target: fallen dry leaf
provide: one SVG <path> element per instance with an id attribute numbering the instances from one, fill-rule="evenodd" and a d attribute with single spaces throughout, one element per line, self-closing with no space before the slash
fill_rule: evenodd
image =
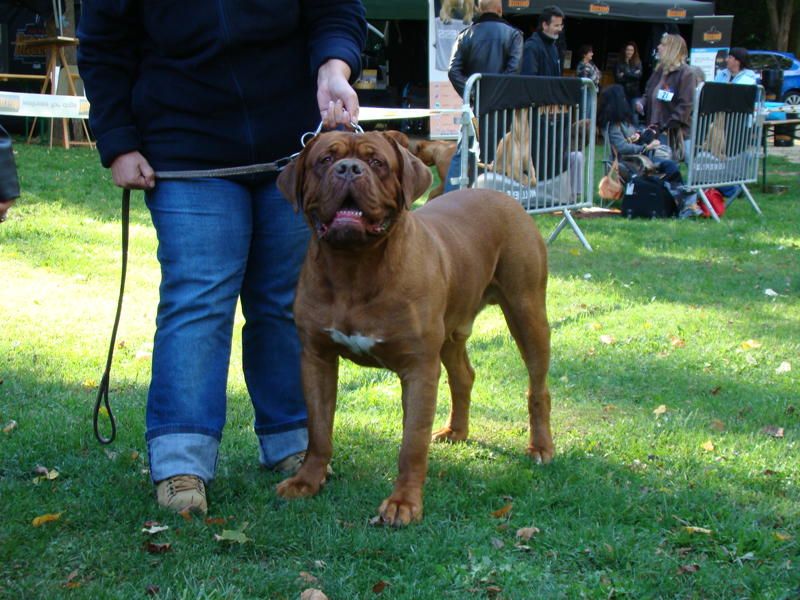
<path id="1" fill-rule="evenodd" d="M 680 565 L 678 570 L 679 574 L 685 574 L 694 573 L 700 570 L 700 565 L 696 564 L 689 564 L 687 565 Z"/>
<path id="2" fill-rule="evenodd" d="M 540 533 L 540 530 L 536 527 L 532 526 L 518 529 L 515 535 L 515 537 L 520 539 L 524 541 L 528 540 L 536 534 Z"/>
<path id="3" fill-rule="evenodd" d="M 485 588 L 488 595 L 491 597 L 497 596 L 502 590 L 503 589 L 499 586 L 495 585 L 490 585 Z"/>
<path id="4" fill-rule="evenodd" d="M 502 518 L 506 516 L 511 510 L 513 506 L 513 503 L 508 503 L 503 507 L 491 513 L 490 518 Z"/>
<path id="5" fill-rule="evenodd" d="M 653 410 L 653 414 L 657 416 L 659 416 L 666 413 L 668 410 L 666 406 L 667 405 L 662 404 L 657 407 L 657 408 Z"/>
<path id="6" fill-rule="evenodd" d="M 713 532 L 709 529 L 708 529 L 700 527 L 690 526 L 686 526 L 684 529 L 690 533 L 698 533 L 710 535 Z"/>
<path id="7" fill-rule="evenodd" d="M 298 575 L 298 579 L 306 583 L 313 584 L 319 583 L 319 579 L 311 573 L 304 571 L 300 571 Z"/>
<path id="8" fill-rule="evenodd" d="M 193 521 L 191 514 L 191 509 L 188 507 L 182 510 L 177 512 L 177 514 L 181 516 L 183 518 L 188 522 L 192 523 Z"/>
<path id="9" fill-rule="evenodd" d="M 718 386 L 713 389 L 710 392 L 711 395 L 718 395 L 722 388 L 720 387 L 722 386 Z"/>
<path id="10" fill-rule="evenodd" d="M 715 446 L 711 440 L 709 440 L 702 444 L 702 448 L 708 452 L 712 452 L 715 450 Z"/>
<path id="11" fill-rule="evenodd" d="M 714 431 L 723 431 L 725 428 L 724 424 L 721 420 L 717 419 L 714 419 L 711 424 L 709 428 Z"/>
<path id="12" fill-rule="evenodd" d="M 784 541 L 792 539 L 792 535 L 786 534 L 779 532 L 773 532 L 774 537 L 780 541 Z"/>
<path id="13" fill-rule="evenodd" d="M 158 595 L 160 591 L 160 587 L 158 586 L 152 585 L 148 585 L 145 590 L 147 595 L 153 596 Z"/>
<path id="14" fill-rule="evenodd" d="M 601 335 L 599 339 L 603 343 L 608 345 L 612 345 L 615 344 L 616 340 L 612 335 Z"/>
<path id="15" fill-rule="evenodd" d="M 3 427 L 3 433 L 10 433 L 13 429 L 17 427 L 17 423 L 15 420 L 11 420 L 10 422 Z"/>
<path id="16" fill-rule="evenodd" d="M 247 537 L 244 533 L 244 531 L 250 523 L 244 522 L 239 530 L 223 530 L 221 535 L 215 534 L 214 537 L 216 541 L 229 541 L 242 544 L 253 541 L 252 539 Z"/>
<path id="17" fill-rule="evenodd" d="M 682 339 L 678 337 L 673 335 L 670 339 L 670 345 L 673 347 L 685 347 L 685 343 Z"/>
<path id="18" fill-rule="evenodd" d="M 373 585 L 372 587 L 372 591 L 373 593 L 378 594 L 382 593 L 386 587 L 391 585 L 391 584 L 385 581 L 381 580 L 380 581 Z"/>
<path id="19" fill-rule="evenodd" d="M 602 325 L 598 323 L 592 323 L 590 326 L 591 329 L 597 330 L 602 328 Z"/>
<path id="20" fill-rule="evenodd" d="M 223 525 L 227 522 L 226 521 L 224 517 L 215 517 L 211 518 L 212 517 L 204 519 L 204 524 L 207 525 Z"/>
<path id="21" fill-rule="evenodd" d="M 300 596 L 300 600 L 328 600 L 328 598 L 320 589 L 310 588 L 303 591 Z"/>
<path id="22" fill-rule="evenodd" d="M 791 371 L 791 365 L 788 361 L 784 361 L 776 368 L 775 372 L 778 373 L 783 373 Z"/>
<path id="23" fill-rule="evenodd" d="M 741 347 L 743 350 L 754 349 L 762 347 L 762 344 L 754 339 L 750 339 L 742 342 Z"/>
<path id="24" fill-rule="evenodd" d="M 33 471 L 41 475 L 47 475 L 49 471 L 46 467 L 39 465 L 37 465 Z"/>
<path id="25" fill-rule="evenodd" d="M 53 480 L 59 477 L 59 472 L 55 470 L 49 470 L 46 474 L 36 477 L 32 480 L 34 484 L 38 484 L 40 481 Z"/>
<path id="26" fill-rule="evenodd" d="M 142 533 L 146 533 L 152 535 L 169 529 L 169 526 L 163 526 L 156 524 L 149 527 L 143 528 L 141 530 Z"/>
<path id="27" fill-rule="evenodd" d="M 64 512 L 60 512 L 58 513 L 50 513 L 37 517 L 32 520 L 32 526 L 37 527 L 41 526 L 42 524 L 60 519 L 60 517 Z"/>
<path id="28" fill-rule="evenodd" d="M 154 554 L 162 553 L 171 551 L 171 543 L 155 543 L 148 541 L 143 544 L 143 548 L 149 553 Z"/>
<path id="29" fill-rule="evenodd" d="M 784 428 L 775 426 L 768 426 L 761 429 L 762 433 L 773 437 L 780 438 L 784 438 Z"/>

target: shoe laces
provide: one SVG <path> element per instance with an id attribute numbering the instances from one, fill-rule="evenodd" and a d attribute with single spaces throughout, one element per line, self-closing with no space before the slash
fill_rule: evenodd
<path id="1" fill-rule="evenodd" d="M 204 495 L 204 483 L 199 477 L 192 475 L 178 475 L 169 479 L 167 485 L 170 496 L 174 496 L 178 493 L 186 491 L 197 491 Z"/>

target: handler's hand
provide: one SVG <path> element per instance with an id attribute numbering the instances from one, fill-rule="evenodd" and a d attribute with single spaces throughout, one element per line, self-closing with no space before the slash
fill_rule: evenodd
<path id="1" fill-rule="evenodd" d="M 332 129 L 340 125 L 348 126 L 352 123 L 357 123 L 358 119 L 359 107 L 358 97 L 355 91 L 348 82 L 351 72 L 349 65 L 344 61 L 337 59 L 330 59 L 323 64 L 318 71 L 317 84 L 317 98 L 321 119 L 325 128 Z"/>
<path id="2" fill-rule="evenodd" d="M 111 170 L 114 184 L 122 188 L 132 190 L 145 190 L 152 189 L 155 185 L 155 174 L 152 168 L 146 159 L 138 152 L 138 151 L 135 151 L 117 156 L 111 165 Z"/>

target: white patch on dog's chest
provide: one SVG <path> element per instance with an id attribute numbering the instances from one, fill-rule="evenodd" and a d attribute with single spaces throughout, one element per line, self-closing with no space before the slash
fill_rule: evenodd
<path id="1" fill-rule="evenodd" d="M 364 336 L 356 333 L 352 335 L 347 335 L 333 328 L 326 328 L 325 331 L 329 333 L 334 342 L 347 348 L 352 354 L 360 356 L 368 356 L 377 359 L 372 353 L 372 348 L 378 343 L 384 342 L 383 340 Z"/>

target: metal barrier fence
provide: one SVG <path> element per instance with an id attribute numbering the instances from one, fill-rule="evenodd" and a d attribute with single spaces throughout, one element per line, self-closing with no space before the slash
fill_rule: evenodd
<path id="1" fill-rule="evenodd" d="M 764 88 L 760 86 L 708 82 L 699 84 L 695 92 L 689 147 L 686 160 L 688 169 L 687 186 L 698 191 L 700 197 L 714 219 L 720 221 L 704 191 L 708 188 L 735 185 L 739 185 L 757 213 L 762 214 L 746 185 L 757 181 L 765 97 Z"/>
<path id="2" fill-rule="evenodd" d="M 461 173 L 457 182 L 459 186 L 495 189 L 515 197 L 529 214 L 560 212 L 565 216 L 548 238 L 549 244 L 568 224 L 587 250 L 592 249 L 571 214 L 573 210 L 592 206 L 594 189 L 594 164 L 597 93 L 594 84 L 588 79 L 479 74 L 474 74 L 468 79 L 465 89 L 461 133 Z"/>

